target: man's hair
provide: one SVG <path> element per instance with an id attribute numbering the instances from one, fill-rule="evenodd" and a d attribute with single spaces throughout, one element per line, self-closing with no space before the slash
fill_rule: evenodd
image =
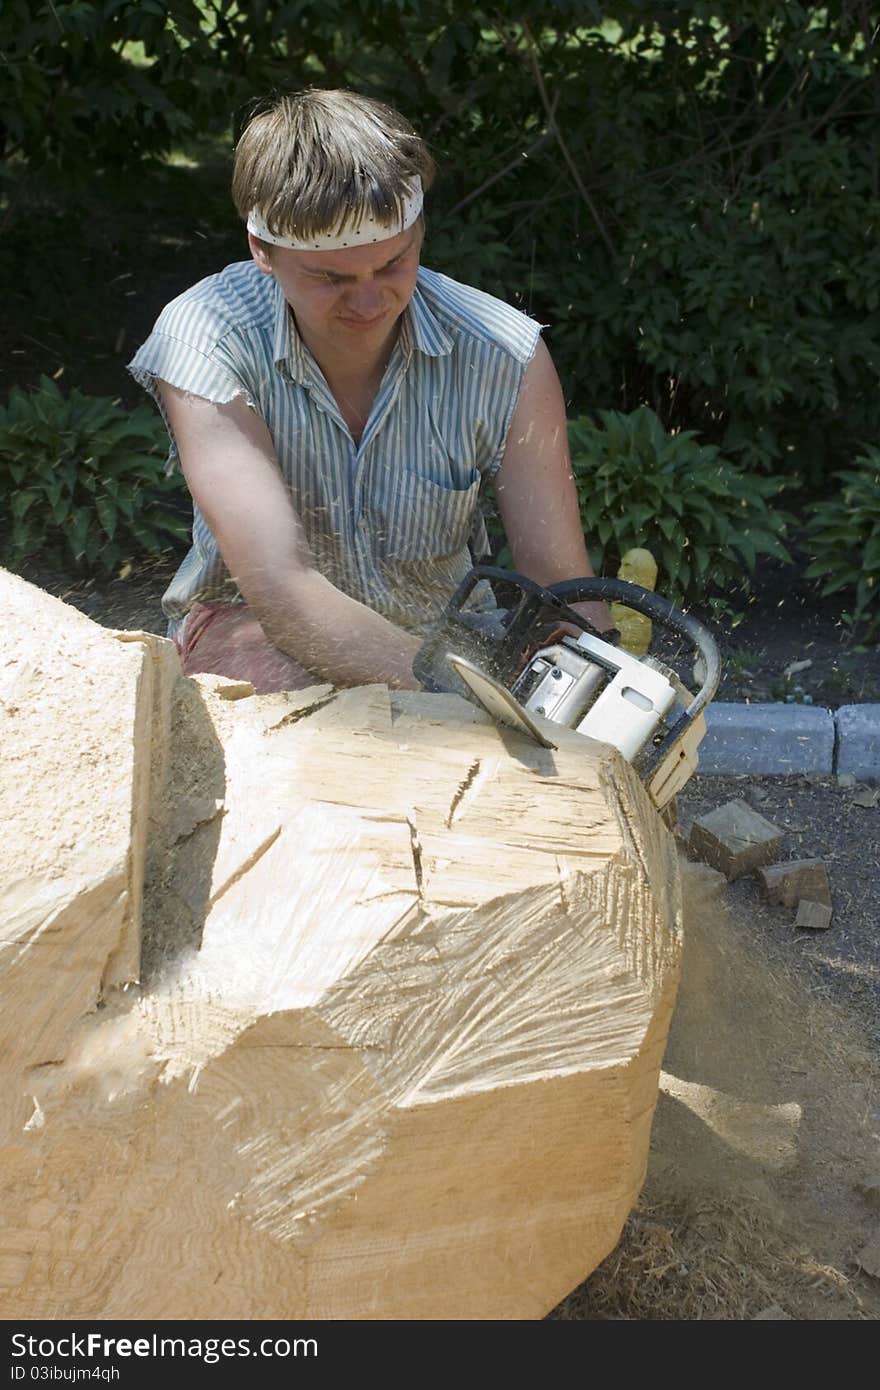
<path id="1" fill-rule="evenodd" d="M 339 231 L 344 224 L 357 224 L 368 215 L 387 225 L 403 214 L 403 203 L 416 176 L 427 190 L 434 178 L 435 164 L 425 144 L 401 115 L 385 104 L 347 90 L 310 89 L 282 97 L 250 120 L 236 147 L 232 186 L 233 199 L 243 219 L 256 207 L 273 234 L 308 237 Z"/>

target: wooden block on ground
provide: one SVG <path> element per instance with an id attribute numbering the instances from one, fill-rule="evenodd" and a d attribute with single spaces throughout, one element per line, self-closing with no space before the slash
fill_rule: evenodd
<path id="1" fill-rule="evenodd" d="M 824 903 L 803 899 L 798 904 L 797 915 L 795 921 L 795 926 L 816 930 L 826 930 L 830 926 L 832 918 L 831 907 Z"/>
<path id="2" fill-rule="evenodd" d="M 729 880 L 734 880 L 762 865 L 771 863 L 779 857 L 785 833 L 741 800 L 734 800 L 696 819 L 692 825 L 688 846 L 691 856 L 704 862 L 724 873 Z"/>
<path id="3" fill-rule="evenodd" d="M 816 858 L 784 862 L 763 867 L 756 872 L 769 903 L 795 908 L 802 899 L 831 906 L 831 894 L 826 865 L 822 860 Z"/>

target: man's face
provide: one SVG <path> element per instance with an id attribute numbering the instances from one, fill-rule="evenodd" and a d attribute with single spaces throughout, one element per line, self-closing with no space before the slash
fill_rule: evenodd
<path id="1" fill-rule="evenodd" d="M 394 237 L 371 244 L 332 251 L 305 251 L 268 245 L 249 236 L 253 258 L 260 269 L 274 276 L 293 311 L 301 337 L 320 362 L 324 358 L 369 358 L 379 354 L 396 335 L 398 322 L 415 290 L 423 230 L 421 218 L 412 227 Z"/>

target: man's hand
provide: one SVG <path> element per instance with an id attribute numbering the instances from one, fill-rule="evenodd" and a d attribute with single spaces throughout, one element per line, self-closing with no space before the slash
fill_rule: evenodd
<path id="1" fill-rule="evenodd" d="M 544 586 L 594 575 L 582 532 L 577 497 L 568 450 L 566 411 L 559 379 L 546 346 L 539 340 L 535 355 L 526 371 L 508 436 L 504 457 L 495 481 L 495 490 L 515 569 Z M 614 628 L 610 613 L 603 602 L 572 605 L 600 631 Z"/>
<path id="2" fill-rule="evenodd" d="M 341 686 L 382 681 L 396 688 L 418 689 L 411 665 L 421 642 L 336 588 L 316 570 L 308 543 L 279 469 L 269 429 L 241 397 L 223 405 L 212 403 L 160 382 L 161 397 L 177 442 L 183 472 L 192 495 L 216 541 L 225 564 L 270 641 L 316 675 Z"/>

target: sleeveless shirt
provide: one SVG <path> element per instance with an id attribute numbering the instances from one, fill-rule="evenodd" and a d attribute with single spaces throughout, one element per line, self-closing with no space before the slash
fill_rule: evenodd
<path id="1" fill-rule="evenodd" d="M 241 396 L 268 425 L 280 469 L 320 571 L 333 585 L 409 631 L 426 636 L 472 563 L 488 550 L 481 498 L 501 462 L 524 372 L 535 351 L 541 325 L 498 299 L 422 267 L 415 292 L 401 319 L 400 333 L 359 443 L 355 443 L 317 363 L 299 337 L 293 316 L 275 280 L 248 260 L 206 278 L 167 305 L 128 369 L 161 405 L 156 386 L 158 380 L 219 404 Z M 211 533 L 196 506 L 191 547 L 163 598 L 171 635 L 177 635 L 193 602 L 242 601 Z M 476 607 L 494 606 L 487 585 L 472 598 Z M 178 456 L 172 434 L 168 468 L 173 469 Z"/>

